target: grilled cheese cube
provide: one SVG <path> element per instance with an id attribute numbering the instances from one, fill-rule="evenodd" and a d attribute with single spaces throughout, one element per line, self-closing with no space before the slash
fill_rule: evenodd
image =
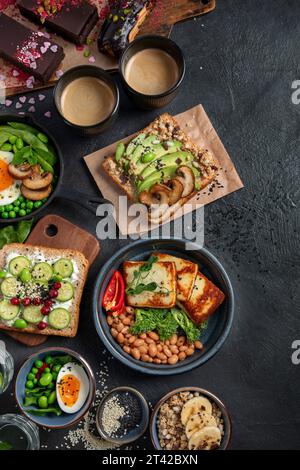
<path id="1" fill-rule="evenodd" d="M 143 274 L 140 283 L 148 284 L 154 281 L 157 285 L 157 288 L 153 291 L 144 291 L 138 294 L 130 295 L 126 294 L 126 301 L 128 306 L 138 307 L 161 308 L 170 308 L 175 306 L 176 300 L 176 273 L 175 264 L 172 262 L 155 262 L 149 272 Z M 139 262 L 127 261 L 123 263 L 123 270 L 126 288 L 130 287 L 135 284 L 134 276 L 134 272 L 138 270 L 145 262 Z"/>
<path id="2" fill-rule="evenodd" d="M 200 272 L 198 272 L 191 296 L 188 301 L 180 302 L 179 304 L 185 311 L 191 319 L 195 324 L 199 324 L 206 320 L 210 316 L 214 313 L 224 300 L 225 296 L 221 290 L 216 286 Z"/>
<path id="3" fill-rule="evenodd" d="M 167 261 L 175 263 L 177 279 L 177 297 L 178 301 L 185 301 L 189 299 L 191 295 L 196 278 L 198 270 L 198 265 L 190 261 L 167 254 L 163 253 L 153 253 L 159 259 L 157 260 L 165 262 Z"/>

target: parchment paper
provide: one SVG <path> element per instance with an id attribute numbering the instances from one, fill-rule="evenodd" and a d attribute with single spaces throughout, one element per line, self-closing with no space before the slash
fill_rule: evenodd
<path id="1" fill-rule="evenodd" d="M 216 177 L 216 181 L 197 193 L 184 207 L 184 213 L 188 213 L 194 210 L 229 194 L 242 188 L 243 184 L 235 168 L 233 163 L 211 123 L 201 104 L 176 116 L 175 117 L 183 130 L 189 135 L 196 144 L 211 151 L 215 156 L 219 163 L 219 169 Z M 86 163 L 97 185 L 103 196 L 114 204 L 116 212 L 116 218 L 122 235 L 141 234 L 148 230 L 147 217 L 136 231 L 127 226 L 131 220 L 123 210 L 120 215 L 119 206 L 119 197 L 125 194 L 102 169 L 101 165 L 105 157 L 113 155 L 117 145 L 118 141 L 108 146 L 84 157 Z M 182 209 L 172 216 L 169 221 L 182 216 Z M 126 142 L 134 136 L 130 136 L 120 141 Z M 128 208 L 132 204 L 128 200 Z"/>

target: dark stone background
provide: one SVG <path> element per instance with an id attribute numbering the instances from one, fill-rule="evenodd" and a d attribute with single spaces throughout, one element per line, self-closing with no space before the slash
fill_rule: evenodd
<path id="1" fill-rule="evenodd" d="M 179 96 L 167 109 L 173 115 L 199 103 L 203 104 L 245 183 L 245 188 L 205 208 L 205 244 L 219 259 L 227 270 L 234 287 L 236 298 L 235 322 L 230 336 L 222 350 L 206 365 L 187 374 L 164 379 L 139 375 L 115 361 L 110 361 L 108 388 L 123 384 L 137 386 L 153 404 L 166 392 L 178 386 L 199 385 L 216 393 L 229 406 L 233 421 L 232 449 L 275 449 L 300 448 L 299 434 L 300 414 L 300 369 L 291 362 L 291 343 L 300 336 L 299 259 L 299 167 L 298 162 L 300 106 L 293 105 L 291 99 L 291 83 L 299 77 L 299 27 L 300 4 L 298 0 L 218 0 L 218 8 L 213 14 L 175 26 L 171 37 L 184 49 L 187 62 L 187 74 Z M 64 125 L 52 108 L 52 91 L 48 90 L 46 101 L 39 103 L 36 118 L 53 132 L 62 149 L 66 166 L 65 183 L 96 196 L 98 192 L 82 160 L 83 156 L 141 128 L 149 122 L 158 112 L 138 112 L 122 94 L 120 116 L 114 127 L 101 136 L 87 140 L 80 138 Z M 79 351 L 98 371 L 100 362 L 104 360 L 103 347 L 97 336 L 92 322 L 91 301 L 93 282 L 100 265 L 126 241 L 107 241 L 102 243 L 101 255 L 91 269 L 82 307 L 79 334 L 75 339 L 51 338 L 46 345 L 64 345 Z M 97 219 L 73 204 L 59 198 L 48 211 L 63 215 L 94 233 Z M 1 334 L 14 357 L 17 367 L 31 351 Z M 66 431 L 41 432 L 41 442 L 51 448 L 59 444 Z M 1 413 L 15 411 L 15 404 L 9 390 L 0 398 Z M 54 118 L 46 119 L 43 113 L 50 108 Z M 150 440 L 144 439 L 141 444 L 151 449 Z"/>

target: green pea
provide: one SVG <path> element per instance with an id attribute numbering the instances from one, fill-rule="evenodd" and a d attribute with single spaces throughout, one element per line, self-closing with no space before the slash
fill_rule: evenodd
<path id="1" fill-rule="evenodd" d="M 10 211 L 8 215 L 10 219 L 11 218 L 15 218 L 16 216 L 16 212 L 14 211 Z"/>
<path id="2" fill-rule="evenodd" d="M 10 204 L 6 206 L 6 209 L 8 212 L 14 210 L 14 208 L 12 204 Z"/>
<path id="3" fill-rule="evenodd" d="M 1 216 L 3 219 L 7 219 L 8 217 L 8 212 L 2 212 Z"/>
<path id="4" fill-rule="evenodd" d="M 44 373 L 50 373 L 50 369 L 51 368 L 47 367 L 44 369 Z"/>
<path id="5" fill-rule="evenodd" d="M 23 148 L 24 144 L 23 140 L 21 138 L 17 138 L 16 142 L 15 144 L 18 150 L 21 150 Z"/>
<path id="6" fill-rule="evenodd" d="M 35 201 L 33 205 L 35 207 L 33 208 L 38 208 L 42 206 L 43 203 L 40 201 Z"/>
<path id="7" fill-rule="evenodd" d="M 47 356 L 46 357 L 44 361 L 46 364 L 51 364 L 53 361 L 52 357 L 49 355 Z"/>
<path id="8" fill-rule="evenodd" d="M 26 202 L 26 207 L 29 208 L 31 208 L 32 210 L 33 206 L 33 202 L 29 200 Z"/>
<path id="9" fill-rule="evenodd" d="M 0 279 L 3 278 L 7 277 L 6 276 L 6 271 L 2 270 L 0 270 Z"/>
<path id="10" fill-rule="evenodd" d="M 46 373 L 42 375 L 39 381 L 39 384 L 44 387 L 48 386 L 52 381 L 52 374 L 50 373 Z"/>
<path id="11" fill-rule="evenodd" d="M 27 210 L 26 208 L 26 213 L 27 215 L 31 213 L 32 211 L 32 209 L 28 208 Z"/>
<path id="12" fill-rule="evenodd" d="M 25 202 L 21 202 L 20 207 L 21 209 L 25 209 L 26 207 L 26 203 Z"/>
<path id="13" fill-rule="evenodd" d="M 19 196 L 18 200 L 22 203 L 23 201 L 24 203 L 25 199 L 23 196 Z"/>
<path id="14" fill-rule="evenodd" d="M 5 208 L 4 210 L 4 206 L 0 206 L 0 213 L 4 212 Z"/>
<path id="15" fill-rule="evenodd" d="M 30 281 L 32 277 L 30 272 L 28 268 L 24 268 L 21 272 L 20 275 L 20 279 L 23 283 L 27 283 L 30 282 Z"/>
<path id="16" fill-rule="evenodd" d="M 14 209 L 14 211 L 18 214 L 20 209 L 19 208 L 17 205 Z"/>
<path id="17" fill-rule="evenodd" d="M 35 383 L 36 385 L 38 381 L 35 377 L 33 380 L 34 385 Z"/>
<path id="18" fill-rule="evenodd" d="M 9 138 L 10 145 L 11 143 L 12 145 L 16 143 L 17 137 L 17 136 L 11 135 Z"/>
<path id="19" fill-rule="evenodd" d="M 14 201 L 13 205 L 16 207 L 20 206 L 21 203 L 19 199 L 16 199 L 18 200 Z"/>
<path id="20" fill-rule="evenodd" d="M 46 143 L 44 144 L 48 143 L 48 138 L 45 134 L 41 133 L 38 133 L 37 136 L 39 139 L 40 140 L 44 143 Z"/>
<path id="21" fill-rule="evenodd" d="M 33 381 L 35 377 L 34 374 L 30 373 L 27 375 L 27 380 L 32 381 Z"/>
<path id="22" fill-rule="evenodd" d="M 33 389 L 34 387 L 34 385 L 32 381 L 27 381 L 25 385 L 26 388 L 29 389 Z"/>
<path id="23" fill-rule="evenodd" d="M 23 319 L 19 319 L 21 318 L 17 319 L 16 319 L 14 323 L 14 327 L 19 329 L 23 329 L 27 327 L 27 322 Z M 32 374 L 28 374 L 28 379 L 29 381 L 33 379 L 34 377 L 34 375 Z M 29 377 L 30 375 L 30 379 Z"/>
<path id="24" fill-rule="evenodd" d="M 41 396 L 38 400 L 38 406 L 43 409 L 48 407 L 48 400 L 46 396 Z"/>
<path id="25" fill-rule="evenodd" d="M 36 368 L 39 369 L 43 366 L 43 362 L 40 360 L 36 360 L 34 364 L 35 364 Z"/>
<path id="26" fill-rule="evenodd" d="M 1 150 L 4 151 L 10 152 L 13 148 L 13 147 L 10 143 L 6 143 L 2 145 Z"/>
<path id="27" fill-rule="evenodd" d="M 56 400 L 56 391 L 52 391 L 49 396 L 48 399 L 48 403 L 49 405 L 53 404 Z"/>
<path id="28" fill-rule="evenodd" d="M 38 373 L 38 369 L 34 367 L 31 369 L 31 373 L 35 375 Z"/>
<path id="29" fill-rule="evenodd" d="M 22 217 L 26 215 L 26 211 L 24 209 L 20 209 L 19 211 L 19 215 Z"/>

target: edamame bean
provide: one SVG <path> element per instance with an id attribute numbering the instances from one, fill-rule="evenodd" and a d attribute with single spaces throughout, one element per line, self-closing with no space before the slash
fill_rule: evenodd
<path id="1" fill-rule="evenodd" d="M 52 376 L 54 381 L 56 381 L 58 374 L 56 372 L 52 372 Z"/>
<path id="2" fill-rule="evenodd" d="M 56 391 L 52 391 L 49 396 L 48 399 L 48 403 L 49 405 L 53 404 L 56 400 Z"/>
<path id="3" fill-rule="evenodd" d="M 11 143 L 12 145 L 16 143 L 17 137 L 17 136 L 11 135 L 9 138 L 10 145 Z"/>
<path id="4" fill-rule="evenodd" d="M 35 376 L 37 374 L 38 370 L 38 369 L 34 367 L 31 369 L 31 374 L 32 372 Z"/>
<path id="5" fill-rule="evenodd" d="M 1 149 L 2 151 L 6 151 L 10 152 L 12 149 L 13 148 L 11 144 L 10 143 L 6 143 L 2 145 Z"/>
<path id="6" fill-rule="evenodd" d="M 21 138 L 17 138 L 17 139 L 15 144 L 17 149 L 20 150 L 23 148 L 24 144 L 23 140 Z"/>
<path id="7" fill-rule="evenodd" d="M 19 329 L 23 329 L 27 327 L 27 322 L 23 319 L 16 319 L 14 323 L 14 327 Z M 28 379 L 30 380 L 32 380 L 34 377 L 34 375 L 32 374 L 28 374 Z M 32 376 L 31 379 L 29 379 L 29 375 Z"/>
<path id="8" fill-rule="evenodd" d="M 34 377 L 35 378 L 34 374 L 30 373 L 27 375 L 27 379 L 30 381 L 33 381 Z"/>
<path id="9" fill-rule="evenodd" d="M 50 373 L 50 369 L 51 368 L 47 367 L 44 369 L 44 373 Z"/>
<path id="10" fill-rule="evenodd" d="M 25 385 L 26 388 L 29 389 L 33 389 L 34 387 L 34 385 L 32 381 L 27 381 Z"/>
<path id="11" fill-rule="evenodd" d="M 39 369 L 43 366 L 43 362 L 40 360 L 36 360 L 35 363 L 36 368 Z"/>
<path id="12" fill-rule="evenodd" d="M 48 406 L 48 400 L 46 396 L 41 396 L 38 400 L 38 406 L 43 409 L 43 408 L 47 408 Z"/>
<path id="13" fill-rule="evenodd" d="M 24 268 L 21 272 L 20 275 L 20 279 L 23 283 L 27 283 L 30 282 L 30 281 L 32 277 L 30 272 L 28 268 Z"/>
<path id="14" fill-rule="evenodd" d="M 0 272 L 0 279 L 3 278 L 7 277 L 6 276 L 6 272 L 2 270 Z"/>
<path id="15" fill-rule="evenodd" d="M 52 374 L 50 373 L 46 373 L 42 375 L 39 381 L 39 383 L 40 385 L 45 387 L 49 385 L 52 381 Z"/>
<path id="16" fill-rule="evenodd" d="M 46 356 L 45 360 L 43 361 L 47 364 L 51 364 L 53 361 L 52 357 L 50 356 Z"/>

